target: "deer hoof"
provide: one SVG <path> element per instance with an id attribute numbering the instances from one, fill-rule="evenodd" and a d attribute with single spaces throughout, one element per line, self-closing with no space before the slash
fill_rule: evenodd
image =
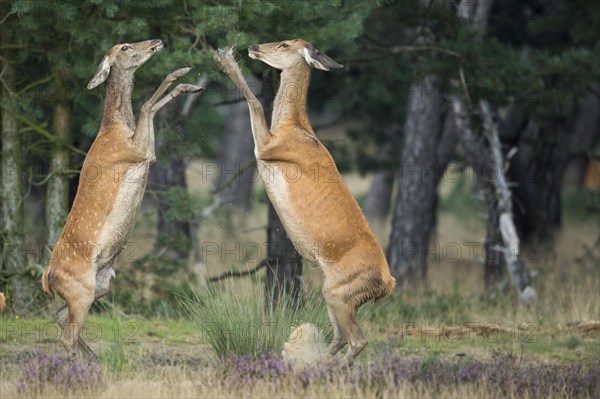
<path id="1" fill-rule="evenodd" d="M 179 90 L 183 93 L 196 93 L 200 92 L 204 90 L 204 88 L 199 86 L 188 84 L 181 84 L 177 86 L 178 91 Z"/>
<path id="2" fill-rule="evenodd" d="M 174 81 L 184 76 L 191 71 L 191 68 L 190 67 L 186 67 L 177 70 L 169 74 L 168 77 L 169 80 Z"/>

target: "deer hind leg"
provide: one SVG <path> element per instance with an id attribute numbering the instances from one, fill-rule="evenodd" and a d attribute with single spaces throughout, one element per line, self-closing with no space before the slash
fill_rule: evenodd
<path id="1" fill-rule="evenodd" d="M 346 345 L 347 341 L 343 333 L 340 325 L 335 315 L 333 308 L 328 304 L 327 305 L 328 315 L 333 328 L 334 334 L 333 338 L 331 343 L 327 349 L 327 354 L 328 358 L 332 358 Z"/>
<path id="2" fill-rule="evenodd" d="M 89 359 L 93 361 L 97 361 L 96 355 L 89 345 L 85 341 L 80 335 L 77 342 L 78 349 Z M 59 325 L 62 332 L 64 329 L 64 325 L 66 321 L 68 314 L 68 307 L 66 304 L 57 310 L 54 317 L 56 321 Z"/>
<path id="3" fill-rule="evenodd" d="M 348 350 L 346 356 L 346 362 L 350 367 L 356 358 L 362 351 L 368 343 L 360 326 L 358 318 L 358 309 L 354 306 L 352 306 L 350 311 L 348 314 L 349 319 L 348 324 L 349 336 L 348 341 L 349 339 Z"/>
<path id="4" fill-rule="evenodd" d="M 330 309 L 341 332 L 348 344 L 348 351 L 346 355 L 345 360 L 349 367 L 353 364 L 355 359 L 366 346 L 367 342 L 358 321 L 357 307 L 353 304 L 346 301 L 343 295 L 338 295 L 327 292 L 325 296 L 328 308 Z M 336 349 L 332 342 L 331 350 Z M 341 349 L 341 345 L 337 350 Z"/>
<path id="5" fill-rule="evenodd" d="M 103 297 L 109 292 L 113 281 L 115 277 L 114 269 L 110 266 L 105 266 L 99 270 L 96 276 L 96 283 L 94 295 L 94 302 Z M 97 361 L 97 355 L 79 334 L 77 341 L 77 345 L 80 351 L 90 360 Z M 59 308 L 55 314 L 55 319 L 63 332 L 69 315 L 69 306 L 66 304 Z"/>
<path id="6" fill-rule="evenodd" d="M 78 279 L 71 282 L 70 287 L 73 287 L 63 297 L 68 309 L 65 316 L 62 309 L 57 312 L 57 319 L 62 327 L 61 341 L 69 354 L 73 355 L 75 347 L 79 342 L 81 332 L 84 324 L 85 318 L 94 300 L 94 289 L 93 276 L 85 275 L 82 279 Z M 83 351 L 85 354 L 92 353 L 91 348 L 88 353 L 89 346 L 82 341 L 84 345 Z"/>

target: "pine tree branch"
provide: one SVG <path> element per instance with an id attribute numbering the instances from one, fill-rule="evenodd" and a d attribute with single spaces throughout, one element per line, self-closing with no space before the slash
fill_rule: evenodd
<path id="1" fill-rule="evenodd" d="M 430 51 L 439 52 L 458 58 L 462 58 L 461 54 L 441 47 L 428 45 L 426 46 L 397 45 L 396 45 L 388 48 L 387 50 L 393 54 L 396 54 L 404 52 L 409 52 Z"/>
<path id="2" fill-rule="evenodd" d="M 3 78 L 3 76 L 8 66 L 6 64 L 0 73 L 0 82 L 4 88 L 9 94 L 11 96 L 15 95 L 14 94 L 14 93 L 10 87 Z M 8 61 L 4 59 L 4 58 L 0 56 L 0 60 L 5 63 L 8 63 Z"/>
<path id="3" fill-rule="evenodd" d="M 80 174 L 80 170 L 74 170 L 69 169 L 65 170 L 55 170 L 49 173 L 45 178 L 40 181 L 34 181 L 31 179 L 29 179 L 29 183 L 32 185 L 37 186 L 41 186 L 47 183 L 53 176 L 63 174 L 71 174 L 75 175 Z"/>
<path id="4" fill-rule="evenodd" d="M 381 47 L 365 46 L 364 48 L 367 50 L 371 50 L 381 52 L 386 52 L 392 54 L 397 54 L 405 52 L 412 52 L 431 51 L 443 53 L 457 58 L 462 58 L 461 54 L 454 51 L 443 48 L 438 46 L 432 45 L 419 46 L 407 45 L 395 45 L 390 47 Z"/>
<path id="5" fill-rule="evenodd" d="M 210 104 L 215 107 L 220 106 L 235 104 L 239 103 L 244 102 L 247 100 L 242 96 L 241 98 L 232 100 L 227 100 Z"/>
<path id="6" fill-rule="evenodd" d="M 38 124 L 16 113 L 8 107 L 2 105 L 2 109 L 3 108 L 12 115 L 19 121 L 25 124 L 33 131 L 41 135 L 47 139 L 54 144 L 59 144 L 64 146 L 74 152 L 81 155 L 85 156 L 87 153 L 69 144 L 64 142 L 52 134 L 46 129 L 45 130 L 46 123 Z"/>
<path id="7" fill-rule="evenodd" d="M 3 17 L 1 21 L 0 19 L 0 24 L 3 24 L 10 16 L 11 15 L 15 14 L 15 12 L 14 11 L 10 11 L 6 14 L 7 15 Z"/>
<path id="8" fill-rule="evenodd" d="M 243 277 L 251 275 L 257 272 L 269 264 L 265 258 L 254 268 L 249 270 L 239 272 L 229 271 L 217 276 L 211 277 L 207 281 L 211 283 L 221 281 L 228 278 L 237 277 Z"/>
<path id="9" fill-rule="evenodd" d="M 53 78 L 54 76 L 51 74 L 46 77 L 39 80 L 31 83 L 26 86 L 21 90 L 14 95 L 19 96 L 20 96 L 30 90 L 40 85 L 50 82 Z"/>

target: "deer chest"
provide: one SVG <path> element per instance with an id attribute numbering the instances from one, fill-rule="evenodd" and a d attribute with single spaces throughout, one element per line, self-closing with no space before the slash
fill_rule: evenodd
<path id="1" fill-rule="evenodd" d="M 119 253 L 125 244 L 134 226 L 137 214 L 141 204 L 145 190 L 148 175 L 149 163 L 145 161 L 140 163 L 130 165 L 123 173 L 113 205 L 106 218 L 98 237 L 98 243 L 100 251 L 100 255 L 97 262 L 100 265 L 111 262 Z"/>

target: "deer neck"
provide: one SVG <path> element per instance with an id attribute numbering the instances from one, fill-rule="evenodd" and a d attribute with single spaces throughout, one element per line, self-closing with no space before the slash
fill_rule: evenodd
<path id="1" fill-rule="evenodd" d="M 104 126 L 117 123 L 125 123 L 130 129 L 135 130 L 135 122 L 132 109 L 131 96 L 134 84 L 133 81 L 133 74 L 113 68 L 110 73 L 105 84 L 105 91 L 104 110 L 102 124 Z"/>
<path id="2" fill-rule="evenodd" d="M 301 64 L 284 69 L 281 74 L 280 86 L 277 93 L 274 104 L 273 115 L 271 127 L 272 129 L 284 120 L 292 120 L 301 125 L 310 127 L 307 114 L 307 99 L 308 87 L 310 82 L 311 66 Z"/>

